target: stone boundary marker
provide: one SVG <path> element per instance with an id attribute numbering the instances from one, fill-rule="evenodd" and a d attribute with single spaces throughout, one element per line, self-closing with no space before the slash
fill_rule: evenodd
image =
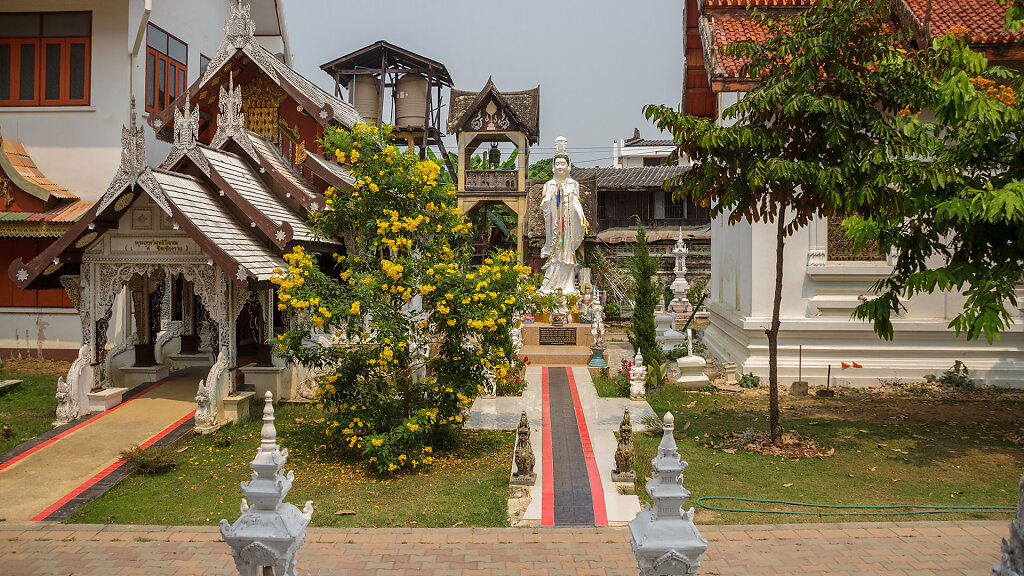
<path id="1" fill-rule="evenodd" d="M 328 575 L 476 574 L 493 576 L 568 575 L 636 576 L 638 567 L 629 547 L 629 532 L 623 528 L 597 528 L 309 529 L 298 563 L 299 574 Z M 1006 519 L 992 521 L 754 525 L 698 525 L 709 544 L 699 574 L 766 576 L 770 574 L 893 575 L 985 575 L 998 560 L 1000 540 L 1006 536 Z M 35 524 L 10 525 L 0 523 L 0 560 L 4 573 L 25 576 L 49 574 L 161 574 L 173 576 L 196 576 L 233 574 L 234 565 L 217 527 Z"/>

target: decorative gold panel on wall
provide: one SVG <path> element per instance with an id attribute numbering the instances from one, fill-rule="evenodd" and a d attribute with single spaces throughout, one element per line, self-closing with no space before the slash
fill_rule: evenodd
<path id="1" fill-rule="evenodd" d="M 842 222 L 846 216 L 841 214 L 833 214 L 828 219 L 827 248 L 827 260 L 832 261 L 885 261 L 885 256 L 879 252 L 877 242 L 871 241 L 859 252 L 854 253 L 854 241 L 846 236 L 842 226 Z"/>
<path id="2" fill-rule="evenodd" d="M 260 71 L 252 81 L 242 88 L 242 105 L 245 118 L 245 128 L 262 135 L 275 142 L 279 141 L 278 132 L 279 113 L 278 109 L 281 102 L 286 96 L 285 92 L 264 73 Z"/>

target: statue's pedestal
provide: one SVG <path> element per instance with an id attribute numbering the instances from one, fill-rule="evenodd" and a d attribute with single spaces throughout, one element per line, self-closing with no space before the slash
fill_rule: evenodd
<path id="1" fill-rule="evenodd" d="M 590 324 L 571 323 L 560 326 L 553 326 L 548 323 L 534 323 L 532 324 L 524 324 L 522 328 L 522 338 L 524 346 L 578 346 L 589 347 L 593 342 Z"/>
<path id="2" fill-rule="evenodd" d="M 253 391 L 245 391 L 243 392 L 237 392 L 233 395 L 224 398 L 224 410 L 225 422 L 242 422 L 249 419 L 251 405 L 256 395 Z"/>
<path id="3" fill-rule="evenodd" d="M 119 368 L 125 388 L 131 389 L 142 384 L 149 383 L 156 383 L 168 377 L 170 372 L 170 364 L 165 363 L 148 366 L 126 366 Z"/>
<path id="4" fill-rule="evenodd" d="M 245 384 L 253 386 L 257 398 L 264 398 L 267 391 L 271 392 L 274 403 L 286 396 L 283 375 L 285 368 L 284 366 L 258 366 L 253 362 L 238 369 L 244 376 Z"/>
<path id="5" fill-rule="evenodd" d="M 591 348 L 593 338 L 590 324 L 571 323 L 561 326 L 552 326 L 547 323 L 523 324 L 522 333 L 523 346 L 518 354 L 529 358 L 532 364 L 564 366 L 588 366 L 593 356 Z"/>
<path id="6" fill-rule="evenodd" d="M 89 413 L 97 413 L 109 410 L 122 402 L 123 394 L 129 390 L 129 388 L 105 388 L 98 391 L 88 393 Z"/>
<path id="7" fill-rule="evenodd" d="M 679 375 L 676 379 L 676 384 L 683 388 L 690 389 L 696 389 L 705 386 L 709 383 L 709 378 L 703 373 L 706 366 L 706 361 L 703 357 L 694 355 L 695 356 L 687 356 L 677 359 L 677 366 L 679 370 Z"/>

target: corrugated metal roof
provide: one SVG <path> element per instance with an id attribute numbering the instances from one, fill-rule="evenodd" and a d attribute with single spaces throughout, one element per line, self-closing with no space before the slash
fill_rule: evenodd
<path id="1" fill-rule="evenodd" d="M 663 182 L 688 170 L 686 166 L 664 166 L 643 167 L 631 168 L 572 168 L 571 177 L 576 180 L 585 180 L 596 177 L 598 190 L 623 190 L 656 189 L 660 188 Z"/>
<path id="2" fill-rule="evenodd" d="M 79 200 L 77 201 L 63 203 L 47 211 L 39 213 L 35 213 L 26 219 L 27 221 L 40 222 L 74 222 L 80 219 L 82 215 L 90 209 L 95 203 L 94 201 L 83 201 Z"/>

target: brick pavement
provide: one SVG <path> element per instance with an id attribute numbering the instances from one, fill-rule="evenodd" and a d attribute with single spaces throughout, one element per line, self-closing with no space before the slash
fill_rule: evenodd
<path id="1" fill-rule="evenodd" d="M 298 573 L 316 575 L 403 576 L 453 574 L 489 576 L 634 576 L 638 571 L 629 547 L 628 531 L 623 528 L 457 528 L 453 529 L 311 529 L 298 558 Z M 1008 532 L 1008 521 L 967 521 L 959 522 L 866 523 L 730 526 L 699 525 L 710 546 L 698 574 L 760 576 L 802 574 L 915 576 L 938 575 L 985 575 L 997 559 L 1000 541 Z M 0 524 L 0 573 L 9 576 L 154 576 L 229 575 L 235 573 L 228 550 L 215 527 L 188 527 L 34 524 L 23 525 Z"/>

